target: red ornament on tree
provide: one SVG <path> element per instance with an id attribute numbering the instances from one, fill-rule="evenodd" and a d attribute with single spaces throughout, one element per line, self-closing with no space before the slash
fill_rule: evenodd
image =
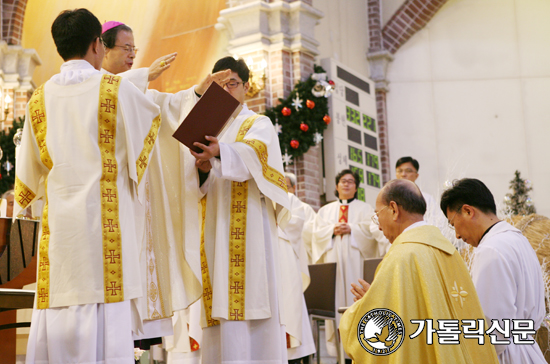
<path id="1" fill-rule="evenodd" d="M 294 140 L 291 140 L 290 144 L 292 148 L 296 149 L 298 148 L 300 143 L 299 142 L 299 141 L 292 139 Z"/>
<path id="2" fill-rule="evenodd" d="M 303 123 L 300 124 L 300 129 L 305 132 L 307 132 L 309 128 L 309 126 L 307 124 Z"/>
<path id="3" fill-rule="evenodd" d="M 323 118 L 323 120 L 327 126 L 331 121 L 331 117 L 329 115 L 325 115 Z"/>
<path id="4" fill-rule="evenodd" d="M 309 100 L 306 101 L 306 105 L 309 109 L 313 109 L 315 107 L 315 103 L 313 101 Z"/>
<path id="5" fill-rule="evenodd" d="M 335 84 L 333 80 L 329 80 L 328 83 L 332 86 L 336 85 Z"/>
<path id="6" fill-rule="evenodd" d="M 289 116 L 291 113 L 291 109 L 287 107 L 283 107 L 282 112 L 283 115 L 285 116 Z"/>

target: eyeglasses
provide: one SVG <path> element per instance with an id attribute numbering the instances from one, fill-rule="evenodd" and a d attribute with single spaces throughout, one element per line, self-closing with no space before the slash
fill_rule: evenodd
<path id="1" fill-rule="evenodd" d="M 403 169 L 399 168 L 400 169 L 396 169 L 396 174 L 406 174 L 417 173 L 416 170 L 414 170 L 410 168 Z"/>
<path id="2" fill-rule="evenodd" d="M 460 211 L 464 205 L 463 205 L 458 209 L 456 210 L 455 214 L 452 219 L 448 222 L 449 226 L 453 231 L 455 228 L 453 224 L 454 219 L 456 216 Z"/>
<path id="3" fill-rule="evenodd" d="M 356 184 L 355 179 L 341 179 L 340 178 L 339 183 L 344 184 Z"/>
<path id="4" fill-rule="evenodd" d="M 379 225 L 379 219 L 378 214 L 386 208 L 390 206 L 387 205 L 379 211 L 374 213 L 371 218 L 373 222 L 377 225 Z"/>
<path id="5" fill-rule="evenodd" d="M 229 89 L 233 89 L 236 88 L 239 84 L 243 84 L 244 82 L 232 80 L 228 82 L 223 86 L 226 87 Z"/>
<path id="6" fill-rule="evenodd" d="M 136 55 L 139 49 L 137 48 L 139 47 L 132 46 L 127 44 L 127 45 L 122 46 L 120 45 L 114 45 L 114 47 L 118 47 L 123 49 L 125 52 L 130 53 L 133 51 Z"/>

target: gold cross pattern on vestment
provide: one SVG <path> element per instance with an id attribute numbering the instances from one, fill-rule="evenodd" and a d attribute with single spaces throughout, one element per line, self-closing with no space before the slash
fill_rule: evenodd
<path id="1" fill-rule="evenodd" d="M 456 301 L 460 300 L 461 307 L 463 307 L 463 303 L 468 295 L 468 291 L 467 293 L 460 285 L 460 290 L 458 289 L 459 287 L 455 280 L 454 284 L 453 288 L 452 286 L 451 296 L 455 298 L 455 302 Z"/>

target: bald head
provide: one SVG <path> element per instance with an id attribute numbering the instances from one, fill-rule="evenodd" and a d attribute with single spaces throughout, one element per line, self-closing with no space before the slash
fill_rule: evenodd
<path id="1" fill-rule="evenodd" d="M 386 184 L 377 196 L 375 213 L 378 215 L 379 229 L 382 230 L 387 239 L 392 243 L 406 228 L 415 223 L 423 220 L 423 216 L 426 210 L 426 203 L 418 187 L 412 181 L 405 179 L 395 179 Z"/>
<path id="2" fill-rule="evenodd" d="M 395 179 L 390 181 L 385 185 L 380 193 L 382 200 L 386 205 L 393 201 L 394 201 L 407 213 L 412 214 L 424 215 L 426 211 L 426 203 L 418 186 L 409 180 L 405 179 Z"/>

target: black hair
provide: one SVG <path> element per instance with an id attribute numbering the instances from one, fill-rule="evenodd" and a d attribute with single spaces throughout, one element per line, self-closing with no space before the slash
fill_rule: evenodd
<path id="1" fill-rule="evenodd" d="M 403 157 L 397 160 L 395 168 L 397 169 L 400 166 L 405 163 L 410 163 L 413 165 L 417 172 L 419 171 L 419 164 L 417 160 L 409 156 L 405 156 L 407 157 Z"/>
<path id="2" fill-rule="evenodd" d="M 341 171 L 340 171 L 335 178 L 335 182 L 337 186 L 339 182 L 342 177 L 347 174 L 351 174 L 355 180 L 355 184 L 357 189 L 354 195 L 354 198 L 357 198 L 357 191 L 359 187 L 360 181 L 359 175 L 355 172 L 350 169 L 345 169 Z M 339 194 L 337 190 L 337 188 L 334 193 L 337 198 L 339 198 Z"/>
<path id="3" fill-rule="evenodd" d="M 392 200 L 393 201 L 404 209 L 407 213 L 424 215 L 426 211 L 426 202 L 420 190 L 415 183 L 413 188 L 410 181 L 401 179 L 395 179 L 388 182 L 384 187 L 382 197 L 383 202 L 388 206 Z"/>
<path id="4" fill-rule="evenodd" d="M 132 29 L 128 26 L 124 24 L 123 24 L 116 26 L 106 31 L 102 34 L 102 38 L 105 45 L 105 47 L 110 49 L 114 48 L 118 34 L 121 31 L 126 31 L 131 33 Z"/>
<path id="5" fill-rule="evenodd" d="M 477 208 L 485 213 L 491 213 L 496 215 L 496 207 L 493 195 L 484 183 L 477 179 L 464 178 L 460 180 L 454 180 L 452 187 L 448 189 L 442 194 L 441 199 L 440 206 L 446 217 L 447 215 L 447 209 L 452 210 L 458 210 L 462 205 L 466 204 Z"/>
<path id="6" fill-rule="evenodd" d="M 240 57 L 237 61 L 234 57 L 228 56 L 218 60 L 215 64 L 213 68 L 212 73 L 214 73 L 225 70 L 230 69 L 232 72 L 236 72 L 244 83 L 248 82 L 250 73 L 250 71 L 244 60 Z"/>
<path id="7" fill-rule="evenodd" d="M 101 37 L 102 27 L 98 19 L 87 9 L 82 8 L 73 10 L 66 10 L 60 13 L 53 23 L 51 28 L 51 32 L 59 54 L 65 61 L 77 57 L 83 58 L 87 53 L 90 46 L 97 38 Z"/>

